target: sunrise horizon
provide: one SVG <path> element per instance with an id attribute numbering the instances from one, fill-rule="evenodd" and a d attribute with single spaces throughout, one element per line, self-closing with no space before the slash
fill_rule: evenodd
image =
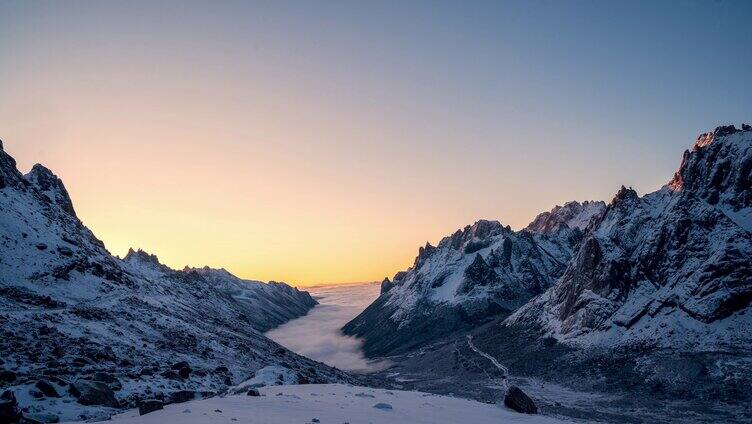
<path id="1" fill-rule="evenodd" d="M 45 164 L 39 163 L 52 171 L 66 185 L 66 189 L 72 194 L 73 205 L 77 214 L 84 224 L 90 227 L 112 254 L 120 258 L 125 258 L 129 250 L 140 250 L 158 257 L 161 263 L 175 270 L 206 267 L 218 269 L 224 269 L 243 279 L 258 281 L 271 281 L 284 282 L 299 288 L 307 288 L 324 287 L 332 285 L 350 285 L 376 283 L 386 278 L 390 278 L 398 272 L 410 268 L 420 248 L 427 243 L 435 245 L 443 238 L 480 220 L 498 221 L 503 225 L 509 225 L 500 217 L 482 217 L 453 228 L 436 228 L 435 232 L 441 235 L 433 239 L 415 240 L 412 251 L 404 256 L 392 269 L 387 269 L 379 277 L 378 270 L 369 277 L 341 278 L 334 277 L 315 280 L 308 280 L 304 278 L 286 277 L 281 277 L 274 271 L 259 272 L 243 265 L 219 262 L 215 263 L 191 263 L 181 258 L 179 253 L 172 251 L 162 252 L 157 248 L 145 247 L 136 242 L 130 242 L 126 240 L 109 240 L 108 235 L 113 231 L 107 227 L 101 228 L 94 224 L 88 223 L 87 217 L 90 212 L 78 205 L 75 194 L 78 190 L 66 183 L 66 178 Z M 541 213 L 546 212 L 557 206 L 563 206 L 566 202 L 559 204 L 553 204 L 550 208 L 536 212 L 527 220 L 509 226 L 515 230 L 520 230 L 532 222 L 535 217 Z M 24 161 L 23 157 L 16 155 L 20 170 L 25 173 L 30 171 L 37 163 L 33 161 Z M 6 139 L 3 144 L 6 151 L 13 153 L 13 144 Z M 594 199 L 572 199 L 568 201 L 603 201 L 608 202 L 611 198 L 601 199 Z M 188 238 L 192 235 L 187 233 L 173 233 L 172 237 Z M 127 222 L 120 222 L 119 225 L 129 226 Z M 658 186 L 649 191 L 658 190 Z M 123 199 L 126 203 L 130 203 L 127 199 Z M 91 220 L 97 222 L 96 218 Z"/>

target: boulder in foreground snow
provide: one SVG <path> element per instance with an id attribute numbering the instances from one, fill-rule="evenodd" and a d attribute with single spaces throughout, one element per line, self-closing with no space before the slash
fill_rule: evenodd
<path id="1" fill-rule="evenodd" d="M 115 397 L 114 393 L 105 382 L 80 380 L 70 385 L 70 393 L 77 398 L 78 403 L 85 405 L 100 405 L 115 408 L 119 407 L 119 403 Z"/>
<path id="2" fill-rule="evenodd" d="M 529 396 L 517 386 L 511 386 L 507 391 L 504 400 L 504 404 L 511 409 L 518 412 L 528 414 L 536 414 L 538 410 L 536 405 L 532 398 Z"/>
<path id="3" fill-rule="evenodd" d="M 145 415 L 152 412 L 163 409 L 164 406 L 162 401 L 155 399 L 148 399 L 143 401 L 139 403 L 138 409 L 139 415 Z"/>

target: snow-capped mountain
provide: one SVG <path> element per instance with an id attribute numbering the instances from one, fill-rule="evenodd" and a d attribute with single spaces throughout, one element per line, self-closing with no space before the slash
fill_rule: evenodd
<path id="1" fill-rule="evenodd" d="M 262 335 L 263 331 L 306 313 L 316 302 L 306 293 L 282 283 L 267 284 L 242 280 L 225 271 L 205 268 L 176 271 L 159 263 L 157 258 L 142 251 L 131 251 L 123 261 L 111 255 L 100 240 L 78 219 L 62 181 L 40 164 L 23 176 L 0 143 L 0 387 L 13 391 L 25 416 L 47 421 L 105 418 L 123 407 L 133 407 L 143 398 L 155 398 L 175 402 L 218 393 L 272 365 L 285 370 L 285 379 L 301 382 L 353 382 L 352 376 L 290 352 Z"/>
<path id="2" fill-rule="evenodd" d="M 752 299 L 752 128 L 745 124 L 740 131 L 732 126 L 723 126 L 700 136 L 691 151 L 685 151 L 681 164 L 673 179 L 658 191 L 639 197 L 635 191 L 622 187 L 603 213 L 589 227 L 578 250 L 560 279 L 553 287 L 507 319 L 507 325 L 541 326 L 547 334 L 573 345 L 616 347 L 638 345 L 685 350 L 723 351 L 752 347 L 752 314 L 750 310 Z"/>
<path id="3" fill-rule="evenodd" d="M 267 283 L 256 281 L 240 279 L 224 269 L 213 269 L 208 267 L 198 268 L 185 267 L 184 272 L 195 272 L 219 290 L 227 293 L 239 302 L 247 304 L 250 309 L 264 311 L 264 314 L 256 314 L 248 317 L 256 329 L 265 332 L 288 321 L 306 314 L 317 302 L 306 292 L 302 292 L 297 289 L 286 284 L 272 281 Z"/>
<path id="4" fill-rule="evenodd" d="M 496 221 L 481 220 L 442 239 L 436 247 L 428 243 L 420 249 L 412 267 L 383 282 L 381 296 L 362 313 L 343 328 L 344 333 L 365 338 L 364 349 L 368 355 L 383 355 L 403 352 L 447 334 L 474 326 L 488 320 L 508 315 L 533 297 L 545 291 L 564 270 L 580 241 L 582 233 L 592 218 L 601 214 L 605 207 L 603 202 L 570 202 L 538 216 L 526 229 L 516 232 Z"/>

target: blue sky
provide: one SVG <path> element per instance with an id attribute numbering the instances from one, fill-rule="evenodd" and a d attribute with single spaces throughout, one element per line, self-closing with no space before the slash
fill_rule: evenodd
<path id="1" fill-rule="evenodd" d="M 720 124 L 752 121 L 752 1 L 605 1 L 395 2 L 134 2 L 0 2 L 0 135 L 23 168 L 42 161 L 63 176 L 85 221 L 119 254 L 131 244 L 162 251 L 174 265 L 206 258 L 204 251 L 186 251 L 179 231 L 200 232 L 207 220 L 218 223 L 205 237 L 208 245 L 238 249 L 238 258 L 208 258 L 256 278 L 275 275 L 276 258 L 294 248 L 311 251 L 326 237 L 337 255 L 301 258 L 284 278 L 321 282 L 337 279 L 376 279 L 409 263 L 417 246 L 480 218 L 498 219 L 519 229 L 541 211 L 569 200 L 610 199 L 622 183 L 644 194 L 667 182 L 697 135 Z M 188 179 L 192 184 L 198 207 L 174 195 Z M 384 253 L 394 254 L 379 264 L 359 262 Z M 344 278 L 343 256 L 351 269 L 369 270 Z M 332 262 L 330 267 L 315 273 L 305 267 Z M 269 229 L 247 227 L 247 220 Z M 232 212 L 217 206 L 233 204 Z"/>

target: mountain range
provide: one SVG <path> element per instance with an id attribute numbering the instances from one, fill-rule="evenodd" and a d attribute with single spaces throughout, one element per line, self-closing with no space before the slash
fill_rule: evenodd
<path id="1" fill-rule="evenodd" d="M 633 189 L 622 186 L 610 202 L 572 202 L 541 215 L 519 232 L 494 221 L 479 221 L 441 240 L 437 247 L 422 246 L 412 267 L 383 282 L 381 295 L 342 331 L 365 339 L 365 353 L 372 357 L 388 356 L 396 365 L 388 371 L 416 389 L 445 393 L 463 390 L 481 399 L 494 399 L 487 386 L 500 380 L 518 382 L 540 397 L 544 381 L 589 393 L 605 393 L 614 398 L 594 409 L 592 402 L 564 405 L 557 401 L 547 406 L 550 412 L 609 421 L 644 420 L 659 422 L 668 418 L 656 414 L 667 401 L 687 406 L 671 409 L 674 419 L 697 420 L 705 414 L 731 422 L 752 419 L 751 410 L 737 407 L 752 401 L 748 388 L 752 382 L 752 127 L 745 124 L 740 130 L 730 124 L 700 135 L 690 150 L 685 151 L 675 176 L 657 191 L 641 196 Z"/>
<path id="2" fill-rule="evenodd" d="M 78 217 L 63 182 L 43 165 L 35 165 L 26 176 L 17 171 L 15 160 L 4 151 L 0 142 L 0 368 L 0 386 L 16 394 L 24 416 L 46 421 L 106 418 L 121 409 L 136 406 L 146 397 L 170 403 L 221 393 L 233 385 L 253 377 L 259 370 L 284 369 L 280 376 L 285 382 L 352 383 L 356 379 L 343 372 L 295 354 L 263 336 L 263 332 L 308 312 L 317 303 L 309 294 L 282 283 L 265 283 L 243 280 L 224 270 L 205 267 L 174 270 L 160 263 L 157 257 L 140 250 L 131 250 L 122 260 L 112 255 Z"/>

